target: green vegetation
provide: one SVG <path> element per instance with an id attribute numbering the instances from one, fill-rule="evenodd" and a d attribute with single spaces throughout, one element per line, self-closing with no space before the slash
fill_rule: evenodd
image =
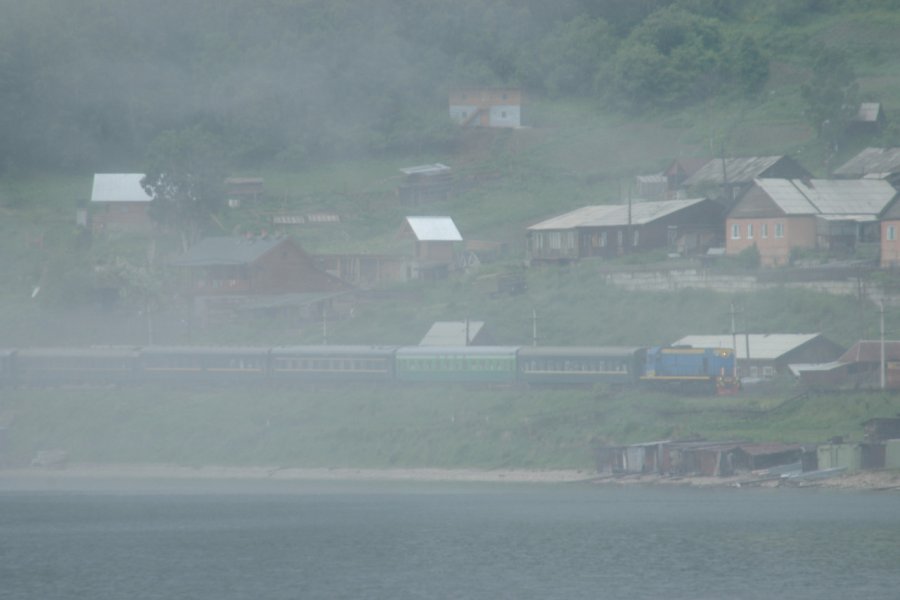
<path id="1" fill-rule="evenodd" d="M 733 397 L 688 397 L 607 389 L 533 392 L 449 387 L 439 389 L 420 387 L 360 389 L 236 390 L 177 391 L 153 389 L 121 390 L 16 391 L 5 394 L 4 406 L 16 416 L 8 435 L 8 460 L 25 464 L 39 450 L 64 449 L 73 462 L 137 463 L 158 462 L 199 466 L 208 464 L 380 468 L 393 467 L 568 468 L 591 468 L 593 446 L 699 436 L 714 440 L 742 440 L 817 443 L 839 435 L 861 440 L 861 422 L 875 416 L 892 416 L 900 410 L 900 396 L 880 394 L 845 394 L 788 398 L 789 390 L 749 391 Z"/>

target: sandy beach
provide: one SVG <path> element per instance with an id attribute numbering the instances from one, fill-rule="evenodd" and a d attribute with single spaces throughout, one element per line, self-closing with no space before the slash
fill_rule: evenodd
<path id="1" fill-rule="evenodd" d="M 709 487 L 794 487 L 886 491 L 900 491 L 900 472 L 883 470 L 840 474 L 829 478 L 804 481 L 793 481 L 774 478 L 762 479 L 751 474 L 729 477 L 677 477 L 653 475 L 628 475 L 620 476 L 600 475 L 590 470 L 556 470 L 397 468 L 387 469 L 327 468 L 306 468 L 210 466 L 199 467 L 159 464 L 128 465 L 124 464 L 73 464 L 60 467 L 0 468 L 0 480 L 5 479 L 64 482 L 94 479 L 127 481 L 131 480 L 276 481 L 354 481 L 407 482 L 493 482 L 549 484 L 560 483 L 581 483 L 597 485 L 651 485 Z"/>

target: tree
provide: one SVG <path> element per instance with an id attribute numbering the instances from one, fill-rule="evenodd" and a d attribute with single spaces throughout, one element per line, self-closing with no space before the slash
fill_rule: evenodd
<path id="1" fill-rule="evenodd" d="M 837 49 L 828 47 L 819 49 L 812 67 L 812 75 L 809 81 L 801 85 L 801 95 L 806 104 L 805 114 L 809 123 L 815 130 L 820 140 L 827 145 L 829 152 L 836 153 L 841 138 L 850 120 L 854 115 L 858 106 L 858 86 L 855 75 L 846 54 Z"/>
<path id="2" fill-rule="evenodd" d="M 221 141 L 215 136 L 197 126 L 189 129 L 164 132 L 151 143 L 148 152 L 145 176 L 141 183 L 146 192 L 153 198 L 150 208 L 150 216 L 164 227 L 178 231 L 182 236 L 182 242 L 186 247 L 196 242 L 212 223 L 213 217 L 223 207 L 225 195 L 224 186 L 227 159 Z"/>

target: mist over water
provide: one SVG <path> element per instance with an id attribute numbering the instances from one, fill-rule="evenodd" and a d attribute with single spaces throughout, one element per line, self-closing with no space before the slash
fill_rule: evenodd
<path id="1" fill-rule="evenodd" d="M 287 482 L 275 484 L 208 482 L 146 485 L 126 491 L 98 483 L 96 491 L 25 491 L 0 483 L 0 578 L 3 598 L 372 598 L 600 598 L 735 599 L 892 597 L 900 587 L 900 513 L 895 495 L 785 490 L 703 490 L 643 488 L 602 488 L 581 485 L 401 484 Z"/>

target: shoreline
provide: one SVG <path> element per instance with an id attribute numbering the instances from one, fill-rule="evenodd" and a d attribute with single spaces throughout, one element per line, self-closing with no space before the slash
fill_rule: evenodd
<path id="1" fill-rule="evenodd" d="M 423 482 L 536 483 L 540 484 L 581 483 L 595 485 L 629 486 L 634 485 L 715 488 L 775 487 L 839 489 L 863 491 L 900 491 L 900 470 L 883 470 L 843 473 L 824 479 L 794 481 L 775 477 L 761 478 L 752 474 L 729 477 L 638 475 L 603 475 L 590 470 L 469 469 L 405 468 L 372 469 L 360 468 L 314 468 L 262 466 L 239 467 L 227 466 L 208 466 L 196 467 L 162 464 L 85 464 L 50 467 L 0 467 L 0 480 L 59 484 L 92 480 L 149 482 L 155 480 L 202 481 L 255 481 L 382 482 Z"/>

